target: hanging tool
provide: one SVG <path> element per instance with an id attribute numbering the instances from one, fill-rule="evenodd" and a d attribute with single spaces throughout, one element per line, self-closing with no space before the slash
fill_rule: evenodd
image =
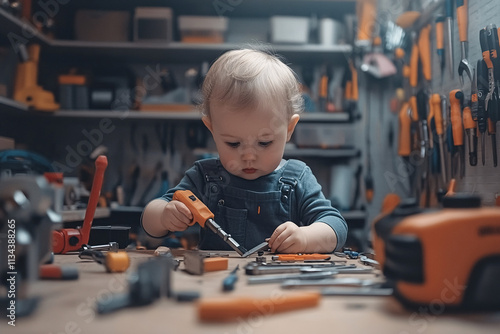
<path id="1" fill-rule="evenodd" d="M 418 197 L 423 196 L 423 200 L 422 204 L 428 207 L 430 201 L 428 180 L 430 172 L 429 159 L 429 130 L 427 122 L 428 110 L 427 112 L 428 100 L 428 95 L 421 89 L 417 94 L 417 106 L 418 120 L 420 144 L 420 157 L 423 162 L 422 164 L 423 168 L 420 172 L 420 182 L 418 190 Z"/>
<path id="2" fill-rule="evenodd" d="M 461 60 L 458 68 L 458 72 L 460 80 L 463 88 L 464 85 L 463 74 L 464 70 L 468 76 L 470 81 L 472 80 L 472 72 L 470 64 L 468 61 L 468 0 L 457 0 L 457 21 L 459 30 L 459 34 L 461 45 Z"/>
<path id="3" fill-rule="evenodd" d="M 491 106 L 488 107 L 488 132 L 491 136 L 493 159 L 494 168 L 498 165 L 497 157 L 496 136 L 496 124 L 500 117 L 499 113 L 500 103 L 499 97 L 500 75 L 500 48 L 497 28 L 494 24 L 490 24 L 487 28 L 488 41 L 490 53 L 490 58 L 493 65 L 494 79 L 494 88 L 492 98 Z"/>
<path id="4" fill-rule="evenodd" d="M 450 77 L 453 81 L 455 70 L 454 64 L 453 41 L 453 0 L 445 0 L 445 21 L 446 35 L 445 33 L 446 39 L 446 57 L 447 61 L 446 63 L 450 73 Z"/>
<path id="5" fill-rule="evenodd" d="M 444 33 L 443 28 L 444 16 L 440 15 L 438 15 L 436 19 L 435 27 L 436 33 L 436 51 L 438 56 L 441 73 L 440 72 L 441 77 L 440 86 L 444 85 L 443 84 L 444 78 L 445 63 L 444 40 Z"/>
<path id="6" fill-rule="evenodd" d="M 458 160 L 452 161 L 452 177 L 455 178 L 458 170 L 460 178 L 462 178 L 465 176 L 465 163 L 464 134 L 464 130 L 462 120 L 462 115 L 461 111 L 463 102 L 463 97 L 464 95 L 462 91 L 458 89 L 454 89 L 449 93 L 450 107 L 450 116 L 452 131 L 453 145 L 456 150 L 455 157 L 458 153 Z"/>
<path id="7" fill-rule="evenodd" d="M 189 225 L 193 225 L 197 223 L 202 227 L 208 226 L 213 232 L 221 238 L 233 249 L 240 255 L 243 255 L 246 251 L 246 249 L 233 239 L 230 234 L 226 233 L 214 220 L 214 215 L 190 190 L 179 190 L 174 193 L 172 200 L 176 200 L 181 202 L 186 205 L 192 214 L 193 218 Z"/>
<path id="8" fill-rule="evenodd" d="M 488 69 L 486 64 L 484 60 L 477 60 L 477 82 L 476 80 L 477 87 L 477 114 L 476 119 L 480 142 L 481 142 L 481 151 L 482 165 L 485 166 L 485 134 L 487 130 L 488 123 L 488 119 L 486 109 L 486 97 L 488 93 Z M 473 116 L 474 119 L 474 113 Z"/>
<path id="9" fill-rule="evenodd" d="M 25 44 L 18 43 L 17 45 L 20 49 L 19 55 L 26 57 L 18 64 L 16 74 L 13 92 L 13 96 L 14 100 L 21 102 L 37 110 L 46 111 L 54 111 L 59 109 L 59 104 L 55 103 L 54 95 L 52 92 L 45 90 L 37 84 L 38 76 L 38 69 L 40 53 L 40 44 L 30 44 L 27 51 Z"/>
<path id="10" fill-rule="evenodd" d="M 198 312 L 198 317 L 200 321 L 209 322 L 226 322 L 258 314 L 267 316 L 276 313 L 284 312 L 293 310 L 318 306 L 321 296 L 318 292 L 303 292 L 294 294 L 280 296 L 279 301 L 272 298 L 256 298 L 250 297 L 224 298 L 218 297 L 200 299 L 197 304 Z"/>
<path id="11" fill-rule="evenodd" d="M 431 103 L 433 104 L 434 112 L 434 119 L 438 141 L 440 158 L 441 174 L 444 186 L 447 184 L 447 171 L 444 147 L 444 130 L 443 115 L 441 107 L 442 107 L 441 96 L 438 94 L 433 94 L 431 98 Z"/>
<path id="12" fill-rule="evenodd" d="M 495 130 L 497 118 L 497 111 L 498 97 L 495 90 L 495 80 L 492 55 L 493 54 L 498 65 L 496 51 L 498 43 L 495 39 L 495 35 L 492 32 L 497 30 L 487 27 L 480 30 L 480 41 L 483 58 L 488 70 L 488 92 L 485 99 L 485 109 L 488 120 L 488 125 L 487 129 L 492 141 L 492 149 L 494 165 L 496 168 L 497 164 L 496 137 Z"/>
<path id="13" fill-rule="evenodd" d="M 104 177 L 104 173 L 108 163 L 106 156 L 100 155 L 95 162 L 95 166 L 96 168 L 91 191 L 82 227 L 77 229 L 71 228 L 66 228 L 59 230 L 54 230 L 52 234 L 52 244 L 53 252 L 57 254 L 64 254 L 70 251 L 76 251 L 82 248 L 83 245 L 88 244 L 92 223 L 99 198 Z"/>
<path id="14" fill-rule="evenodd" d="M 356 12 L 358 25 L 357 36 L 355 43 L 355 46 L 364 49 L 368 49 L 370 45 L 372 40 L 376 15 L 377 11 L 377 0 L 357 0 L 356 7 Z"/>
<path id="15" fill-rule="evenodd" d="M 92 260 L 100 264 L 104 265 L 107 271 L 111 273 L 118 272 L 116 273 L 124 272 L 127 270 L 130 264 L 130 259 L 127 252 L 123 251 L 118 252 L 110 251 L 105 254 L 103 252 L 96 250 L 82 250 L 79 254 L 79 259 L 87 259 Z"/>
<path id="16" fill-rule="evenodd" d="M 237 271 L 239 270 L 239 265 L 237 265 L 234 270 L 230 272 L 230 273 L 223 281 L 222 286 L 222 290 L 225 291 L 230 291 L 234 290 L 234 288 L 235 284 L 238 279 Z"/>

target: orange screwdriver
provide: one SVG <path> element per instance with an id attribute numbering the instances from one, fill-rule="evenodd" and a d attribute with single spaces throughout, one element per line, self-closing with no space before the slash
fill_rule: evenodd
<path id="1" fill-rule="evenodd" d="M 281 254 L 273 256 L 272 255 L 272 260 L 277 261 L 302 261 L 323 260 L 328 260 L 332 257 L 331 256 L 327 254 L 320 254 L 315 253 L 311 254 Z"/>
<path id="2" fill-rule="evenodd" d="M 189 225 L 193 225 L 197 223 L 202 227 L 208 226 L 213 232 L 221 238 L 233 249 L 241 256 L 246 252 L 246 249 L 233 239 L 230 234 L 226 233 L 214 220 L 214 215 L 205 204 L 200 201 L 190 190 L 179 190 L 174 193 L 172 200 L 176 200 L 181 202 L 186 205 L 192 214 L 193 218 Z"/>
<path id="3" fill-rule="evenodd" d="M 452 177 L 455 177 L 458 169 L 461 178 L 463 178 L 465 174 L 465 162 L 464 139 L 464 130 L 462 121 L 461 108 L 462 103 L 463 99 L 463 93 L 460 89 L 456 89 L 449 92 L 450 108 L 450 117 L 452 128 L 453 144 L 458 151 L 459 156 L 458 161 L 459 168 L 455 169 L 456 168 L 455 164 L 452 164 Z"/>

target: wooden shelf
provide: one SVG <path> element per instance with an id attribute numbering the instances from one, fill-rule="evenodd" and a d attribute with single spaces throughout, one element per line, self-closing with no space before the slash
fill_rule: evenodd
<path id="1" fill-rule="evenodd" d="M 359 150 L 351 148 L 337 149 L 307 148 L 298 148 L 290 149 L 286 148 L 284 154 L 284 158 L 293 157 L 299 157 L 304 158 L 308 157 L 321 158 L 346 158 L 355 157 L 359 155 Z"/>
<path id="2" fill-rule="evenodd" d="M 244 46 L 246 44 L 233 44 L 229 43 L 215 44 L 183 43 L 177 42 L 163 43 L 141 42 L 97 42 L 70 40 L 51 40 L 37 30 L 31 24 L 13 16 L 4 10 L 0 8 L 0 33 L 8 36 L 9 40 L 22 44 L 30 42 L 41 43 L 47 53 L 55 59 L 63 59 L 69 57 L 73 60 L 106 59 L 114 61 L 140 62 L 157 61 L 172 63 L 182 63 L 210 61 L 216 58 L 226 51 Z M 254 47 L 269 49 L 283 56 L 289 62 L 313 61 L 318 62 L 326 61 L 340 63 L 346 63 L 347 57 L 352 50 L 351 45 L 332 45 L 328 46 L 316 44 L 296 45 L 278 45 L 264 44 Z"/>
<path id="3" fill-rule="evenodd" d="M 11 99 L 4 97 L 0 96 L 0 113 L 4 113 L 28 112 L 28 106 Z"/>

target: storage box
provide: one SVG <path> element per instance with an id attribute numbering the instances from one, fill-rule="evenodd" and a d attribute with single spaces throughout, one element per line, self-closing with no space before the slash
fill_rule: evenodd
<path id="1" fill-rule="evenodd" d="M 181 41 L 187 43 L 223 43 L 225 39 L 224 37 L 228 24 L 228 20 L 226 17 L 204 16 L 178 16 L 178 25 L 181 35 Z"/>
<path id="2" fill-rule="evenodd" d="M 344 148 L 353 147 L 354 141 L 353 133 L 354 135 L 353 124 L 341 124 L 327 123 L 323 124 L 319 123 L 298 123 L 293 135 L 293 142 L 299 147 L 322 148 Z"/>
<path id="3" fill-rule="evenodd" d="M 130 33 L 130 15 L 128 11 L 115 11 L 93 10 L 79 10 L 76 12 L 75 23 L 75 37 L 77 40 L 92 41 L 128 41 Z"/>
<path id="4" fill-rule="evenodd" d="M 279 16 L 272 16 L 270 19 L 271 41 L 273 43 L 283 43 L 300 44 L 304 44 L 308 43 L 309 31 L 309 17 Z"/>
<path id="5" fill-rule="evenodd" d="M 172 41 L 173 19 L 173 14 L 171 8 L 159 7 L 139 7 L 135 9 L 134 18 L 134 24 L 133 41 L 140 41 L 167 42 Z"/>
<path id="6" fill-rule="evenodd" d="M 229 20 L 227 33 L 226 34 L 226 43 L 252 43 L 267 42 L 269 37 L 269 20 L 266 18 L 230 18 Z"/>

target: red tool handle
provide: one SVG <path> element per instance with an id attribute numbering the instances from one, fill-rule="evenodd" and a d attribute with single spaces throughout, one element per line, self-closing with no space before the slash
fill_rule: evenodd
<path id="1" fill-rule="evenodd" d="M 96 208 L 99 200 L 101 190 L 104 177 L 104 173 L 108 164 L 106 156 L 101 155 L 96 159 L 95 164 L 96 169 L 95 172 L 92 187 L 86 211 L 83 224 L 81 231 L 82 238 L 81 239 L 81 244 L 87 244 L 89 240 L 90 231 L 95 213 Z"/>

